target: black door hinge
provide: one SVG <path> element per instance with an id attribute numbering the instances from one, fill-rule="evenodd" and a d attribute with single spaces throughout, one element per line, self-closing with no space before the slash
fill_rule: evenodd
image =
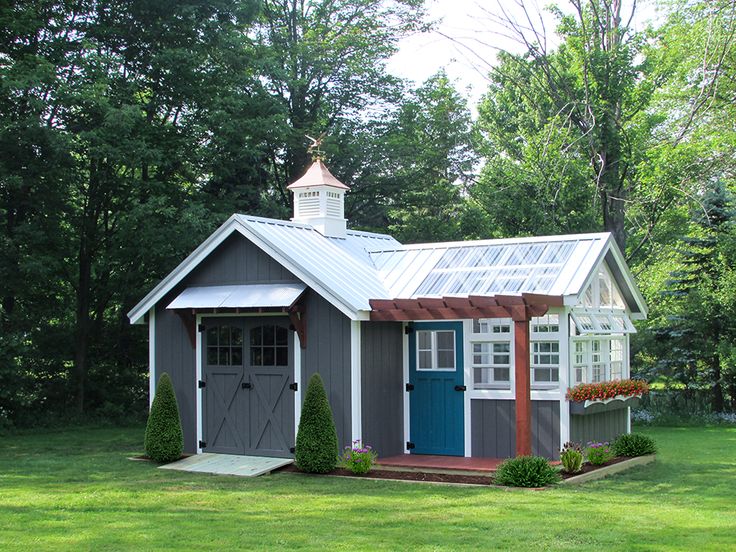
<path id="1" fill-rule="evenodd" d="M 406 444 L 406 449 L 409 450 L 413 449 L 415 448 L 415 444 L 413 442 L 407 441 Z"/>
<path id="2" fill-rule="evenodd" d="M 201 323 L 198 326 L 198 330 L 199 332 L 203 332 L 207 329 L 206 328 L 205 324 Z"/>
<path id="3" fill-rule="evenodd" d="M 241 386 L 243 389 L 251 389 L 253 388 L 253 384 L 249 382 L 243 382 L 242 381 Z"/>
<path id="4" fill-rule="evenodd" d="M 298 389 L 298 383 L 296 382 L 289 384 L 289 389 L 291 389 L 293 391 L 297 391 Z"/>
<path id="5" fill-rule="evenodd" d="M 405 336 L 406 335 L 408 335 L 414 332 L 414 327 L 412 326 L 406 326 L 404 329 Z"/>
<path id="6" fill-rule="evenodd" d="M 203 380 L 198 380 L 198 388 L 201 389 L 205 387 L 206 387 L 206 382 Z"/>
<path id="7" fill-rule="evenodd" d="M 199 448 L 202 449 L 206 448 L 206 442 L 201 440 L 199 442 Z"/>
<path id="8" fill-rule="evenodd" d="M 408 383 L 406 383 L 405 386 L 405 391 L 408 392 L 413 391 L 415 387 L 414 384 Z"/>
<path id="9" fill-rule="evenodd" d="M 463 392 L 467 390 L 467 387 L 464 385 L 455 385 L 454 390 Z"/>
<path id="10" fill-rule="evenodd" d="M 294 452 L 295 454 L 295 447 L 290 447 L 289 452 L 293 454 Z"/>

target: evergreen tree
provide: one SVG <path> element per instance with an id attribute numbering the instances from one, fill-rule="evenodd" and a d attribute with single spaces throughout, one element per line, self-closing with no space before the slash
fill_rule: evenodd
<path id="1" fill-rule="evenodd" d="M 336 430 L 332 413 L 322 380 L 323 379 L 316 373 L 310 378 L 302 409 L 296 442 L 296 465 L 303 471 L 313 473 L 327 473 L 336 468 L 338 456 L 338 444 Z"/>
<path id="2" fill-rule="evenodd" d="M 172 382 L 168 374 L 164 372 L 159 379 L 154 398 L 149 415 L 145 433 L 144 447 L 147 456 L 157 462 L 171 462 L 180 458 L 183 450 L 183 435 L 178 404 Z"/>

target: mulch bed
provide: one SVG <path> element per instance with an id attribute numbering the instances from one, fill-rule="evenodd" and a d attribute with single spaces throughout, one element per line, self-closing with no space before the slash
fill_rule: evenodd
<path id="1" fill-rule="evenodd" d="M 493 482 L 491 476 L 479 476 L 455 474 L 446 474 L 387 470 L 383 469 L 379 470 L 373 470 L 367 474 L 361 475 L 357 475 L 345 469 L 339 468 L 323 475 L 351 477 L 356 477 L 368 479 L 401 480 L 431 482 L 476 485 L 489 485 Z M 287 472 L 304 473 L 292 464 L 279 469 L 280 472 Z"/>

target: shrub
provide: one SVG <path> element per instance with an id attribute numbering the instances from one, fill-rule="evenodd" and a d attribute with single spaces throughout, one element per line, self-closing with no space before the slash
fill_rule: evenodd
<path id="1" fill-rule="evenodd" d="M 159 379 L 146 427 L 144 445 L 146 456 L 157 462 L 170 462 L 180 458 L 183 450 L 183 436 L 178 405 L 172 382 L 168 374 L 164 372 Z"/>
<path id="2" fill-rule="evenodd" d="M 604 400 L 620 396 L 630 397 L 639 396 L 649 393 L 649 387 L 646 381 L 635 379 L 629 379 L 625 380 L 616 380 L 598 383 L 580 384 L 568 390 L 566 394 L 567 401 Z"/>
<path id="3" fill-rule="evenodd" d="M 361 475 L 369 472 L 377 458 L 377 454 L 373 451 L 371 446 L 364 446 L 361 440 L 357 440 L 352 442 L 352 447 L 345 447 L 344 451 L 339 462 L 340 466 L 351 471 L 352 473 Z"/>
<path id="4" fill-rule="evenodd" d="M 314 374 L 309 382 L 302 410 L 296 441 L 295 461 L 298 468 L 308 473 L 326 473 L 332 471 L 337 466 L 338 450 L 337 435 L 331 409 L 324 388 L 323 382 L 319 374 Z"/>
<path id="5" fill-rule="evenodd" d="M 497 484 L 516 487 L 543 487 L 558 482 L 560 478 L 559 474 L 556 469 L 551 466 L 546 458 L 536 456 L 521 456 L 504 461 L 499 467 L 495 475 L 495 481 Z"/>
<path id="6" fill-rule="evenodd" d="M 570 474 L 581 472 L 584 457 L 581 445 L 573 442 L 568 442 L 563 445 L 560 456 L 561 463 L 564 471 Z"/>
<path id="7" fill-rule="evenodd" d="M 613 442 L 613 450 L 617 456 L 634 457 L 652 454 L 656 453 L 656 445 L 653 439 L 647 436 L 640 434 L 622 434 Z"/>
<path id="8" fill-rule="evenodd" d="M 585 455 L 589 463 L 596 466 L 602 465 L 613 459 L 614 455 L 608 442 L 598 443 L 589 442 L 586 448 Z"/>

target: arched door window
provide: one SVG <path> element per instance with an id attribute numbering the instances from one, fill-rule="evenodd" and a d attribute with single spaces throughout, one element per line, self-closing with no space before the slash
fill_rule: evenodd
<path id="1" fill-rule="evenodd" d="M 261 325 L 250 330 L 250 358 L 252 366 L 288 366 L 288 330 L 284 327 L 276 325 Z"/>

